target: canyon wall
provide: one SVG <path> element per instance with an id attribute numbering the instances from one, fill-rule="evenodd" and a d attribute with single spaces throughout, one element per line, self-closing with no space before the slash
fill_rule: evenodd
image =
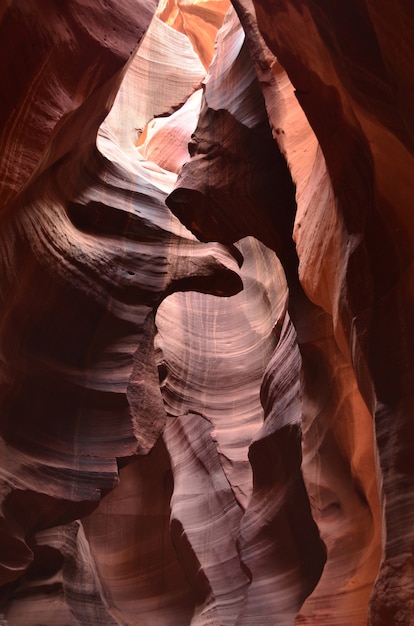
<path id="1" fill-rule="evenodd" d="M 0 9 L 2 72 L 0 179 L 0 347 L 1 361 L 0 622 L 12 626 L 132 625 L 159 626 L 290 626 L 389 626 L 414 624 L 413 517 L 413 277 L 413 47 L 414 11 L 408 2 L 285 0 L 164 0 L 160 3 L 125 0 L 14 2 Z"/>

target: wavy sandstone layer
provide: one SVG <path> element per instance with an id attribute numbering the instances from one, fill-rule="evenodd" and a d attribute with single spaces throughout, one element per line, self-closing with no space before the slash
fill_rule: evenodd
<path id="1" fill-rule="evenodd" d="M 168 0 L 156 2 L 53 0 L 46 5 L 12 2 L 0 9 L 0 40 L 5 68 L 1 78 L 0 297 L 1 410 L 0 417 L 0 621 L 11 626 L 133 625 L 190 626 L 389 626 L 414 624 L 412 411 L 414 388 L 412 316 L 413 300 L 413 47 L 414 10 L 405 2 L 282 0 Z"/>

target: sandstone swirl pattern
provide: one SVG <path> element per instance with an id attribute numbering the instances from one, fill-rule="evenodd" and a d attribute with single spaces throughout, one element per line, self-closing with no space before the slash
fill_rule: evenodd
<path id="1" fill-rule="evenodd" d="M 389 626 L 414 624 L 413 519 L 413 219 L 413 9 L 408 2 L 281 0 L 163 0 L 159 3 L 133 0 L 9 2 L 0 11 L 2 72 L 0 181 L 0 358 L 0 620 L 11 626 L 133 625 L 158 626 Z"/>

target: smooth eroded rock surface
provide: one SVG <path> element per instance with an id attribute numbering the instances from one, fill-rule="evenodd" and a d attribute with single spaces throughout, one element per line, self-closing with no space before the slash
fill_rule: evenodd
<path id="1" fill-rule="evenodd" d="M 413 624 L 413 331 L 413 9 L 409 2 L 284 0 L 164 0 L 160 2 L 52 0 L 46 3 L 8 2 L 0 10 L 2 60 L 0 115 L 0 621 L 11 626 L 133 625 L 148 626 L 409 626 Z"/>

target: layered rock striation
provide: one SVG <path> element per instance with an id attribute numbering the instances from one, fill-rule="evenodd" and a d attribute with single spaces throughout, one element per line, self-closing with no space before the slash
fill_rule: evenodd
<path id="1" fill-rule="evenodd" d="M 412 500 L 413 496 L 412 431 L 413 382 L 412 317 L 412 45 L 413 10 L 406 2 L 338 2 L 246 0 L 170 0 L 159 3 L 70 1 L 63 6 L 11 2 L 0 11 L 4 66 L 1 103 L 0 312 L 1 393 L 0 434 L 0 619 L 12 626 L 103 624 L 166 626 L 411 625 L 413 620 Z"/>

